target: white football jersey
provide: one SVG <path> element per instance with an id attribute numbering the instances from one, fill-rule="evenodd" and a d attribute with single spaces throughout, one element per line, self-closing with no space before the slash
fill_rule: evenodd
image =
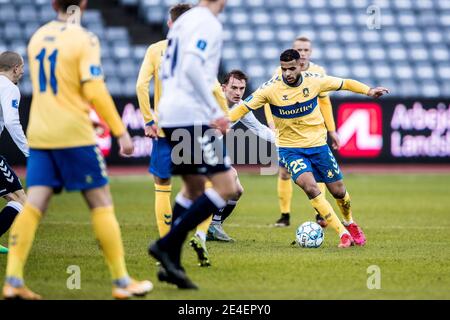
<path id="1" fill-rule="evenodd" d="M 201 70 L 207 81 L 211 96 L 218 73 L 221 55 L 222 43 L 222 25 L 209 9 L 202 7 L 195 7 L 184 14 L 174 23 L 167 36 L 169 43 L 161 67 L 161 77 L 163 86 L 162 95 L 159 105 L 158 112 L 159 126 L 164 127 L 188 126 L 196 124 L 208 124 L 213 120 L 221 116 L 223 112 L 218 105 L 214 109 L 209 106 L 195 89 L 190 80 L 183 70 L 186 55 L 193 54 L 201 58 L 203 65 Z"/>
<path id="2" fill-rule="evenodd" d="M 27 158 L 29 154 L 29 150 L 26 138 L 21 124 L 18 110 L 20 102 L 21 95 L 18 87 L 6 77 L 0 74 L 0 136 L 5 126 L 11 137 L 17 146 Z"/>

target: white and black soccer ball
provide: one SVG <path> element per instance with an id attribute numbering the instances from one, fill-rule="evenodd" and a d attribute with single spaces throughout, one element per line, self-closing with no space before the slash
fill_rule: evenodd
<path id="1" fill-rule="evenodd" d="M 300 247 L 311 248 L 316 248 L 320 247 L 324 240 L 324 234 L 323 230 L 321 226 L 315 222 L 305 222 L 297 228 L 296 233 L 296 241 Z"/>

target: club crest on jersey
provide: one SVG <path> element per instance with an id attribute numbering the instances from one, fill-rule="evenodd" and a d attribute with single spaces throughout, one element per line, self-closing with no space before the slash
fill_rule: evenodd
<path id="1" fill-rule="evenodd" d="M 17 99 L 13 99 L 15 100 L 12 100 L 12 108 L 18 109 L 19 105 L 19 101 Z"/>
<path id="2" fill-rule="evenodd" d="M 327 176 L 327 177 L 331 179 L 332 178 L 334 177 L 334 174 L 331 169 L 329 171 L 328 169 Z"/>
<path id="3" fill-rule="evenodd" d="M 303 96 L 305 97 L 309 97 L 309 93 L 310 95 L 309 90 L 308 88 L 304 88 L 303 91 Z"/>
<path id="4" fill-rule="evenodd" d="M 288 101 L 288 95 L 283 95 L 282 101 L 283 100 L 284 101 Z"/>

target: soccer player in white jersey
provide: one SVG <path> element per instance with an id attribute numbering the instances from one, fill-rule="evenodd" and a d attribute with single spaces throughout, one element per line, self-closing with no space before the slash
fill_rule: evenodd
<path id="1" fill-rule="evenodd" d="M 230 215 L 236 207 L 238 201 L 242 195 L 244 190 L 238 178 L 237 172 L 233 167 L 232 169 L 235 175 L 238 188 L 238 192 L 235 197 L 227 202 L 227 206 L 213 216 L 213 219 L 208 230 L 207 240 L 214 240 L 228 242 L 234 241 L 223 229 L 223 223 Z M 222 86 L 228 105 L 230 109 L 242 103 L 243 103 L 242 98 L 245 92 L 247 86 L 248 78 L 246 74 L 239 70 L 231 70 L 225 77 Z M 271 129 L 259 122 L 252 112 L 247 114 L 238 121 L 232 124 L 232 127 L 240 122 L 244 125 L 259 137 L 272 143 L 275 143 L 275 134 Z"/>
<path id="2" fill-rule="evenodd" d="M 168 45 L 162 65 L 163 92 L 158 111 L 159 124 L 172 147 L 172 173 L 182 177 L 188 197 L 180 194 L 176 197 L 176 203 L 173 209 L 173 223 L 169 234 L 149 245 L 149 254 L 159 261 L 167 273 L 169 282 L 176 284 L 179 288 L 192 289 L 198 288 L 187 276 L 181 265 L 181 249 L 189 231 L 210 216 L 212 212 L 216 212 L 226 206 L 228 200 L 232 199 L 237 192 L 236 182 L 225 148 L 214 148 L 214 143 L 217 137 L 213 134 L 218 130 L 224 135 L 229 127 L 229 120 L 214 98 L 212 89 L 216 80 L 220 62 L 222 45 L 222 26 L 217 17 L 224 8 L 227 0 L 201 0 L 198 5 L 181 16 L 173 25 L 168 34 Z M 205 184 L 208 177 L 214 187 L 205 191 Z"/>
<path id="3" fill-rule="evenodd" d="M 29 150 L 26 138 L 19 117 L 19 107 L 21 96 L 17 84 L 22 77 L 24 72 L 24 63 L 23 59 L 18 53 L 7 51 L 0 54 L 0 136 L 4 128 L 8 131 L 13 140 L 26 158 L 29 154 Z M 5 158 L 0 155 L 0 196 L 6 200 L 7 204 L 0 212 L 0 236 L 7 232 L 14 220 L 16 216 L 21 210 L 26 199 L 25 193 L 19 179 L 7 162 Z M 8 253 L 8 249 L 0 245 L 0 253 Z"/>

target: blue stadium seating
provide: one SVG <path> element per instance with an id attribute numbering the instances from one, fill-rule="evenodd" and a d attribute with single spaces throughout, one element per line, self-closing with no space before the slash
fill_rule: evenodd
<path id="1" fill-rule="evenodd" d="M 329 74 L 363 80 L 373 85 L 386 85 L 396 97 L 416 95 L 429 97 L 450 96 L 450 0 L 403 0 L 399 1 L 383 0 L 297 0 L 293 1 L 277 0 L 228 0 L 227 10 L 219 17 L 224 24 L 223 66 L 226 71 L 235 68 L 244 69 L 250 76 L 252 89 L 270 78 L 278 63 L 278 57 L 281 51 L 290 47 L 294 38 L 301 35 L 309 36 L 314 42 L 313 61 L 325 66 Z M 134 84 L 147 46 L 132 44 L 126 27 L 107 27 L 99 10 L 88 10 L 83 17 L 83 24 L 100 37 L 102 45 L 102 59 L 108 83 L 113 94 L 134 95 Z M 37 27 L 55 17 L 48 0 L 0 0 L 0 50 L 13 49 L 26 56 L 26 43 Z M 140 16 L 150 24 L 164 25 L 167 18 L 168 7 L 181 1 L 175 0 L 119 0 L 120 5 L 137 7 Z M 380 10 L 380 29 L 372 29 L 367 25 L 371 20 L 368 8 L 375 4 Z M 29 85 L 24 83 L 22 90 L 28 95 L 31 89 Z M 198 0 L 188 0 L 184 2 L 195 3 Z"/>
<path id="2" fill-rule="evenodd" d="M 107 27 L 104 23 L 101 12 L 97 10 L 88 10 L 83 14 L 82 24 L 99 37 L 102 45 L 102 56 L 105 75 L 113 95 L 135 96 L 135 85 L 139 68 L 148 46 L 133 46 L 130 41 L 127 27 Z M 0 38 L 0 51 L 13 50 L 23 55 L 27 59 L 26 49 L 28 40 L 41 25 L 55 18 L 55 14 L 48 0 L 0 0 Z M 31 94 L 32 90 L 28 68 L 26 63 L 25 75 L 21 85 L 22 94 Z M 123 1 L 128 5 L 137 5 L 139 1 Z"/>

